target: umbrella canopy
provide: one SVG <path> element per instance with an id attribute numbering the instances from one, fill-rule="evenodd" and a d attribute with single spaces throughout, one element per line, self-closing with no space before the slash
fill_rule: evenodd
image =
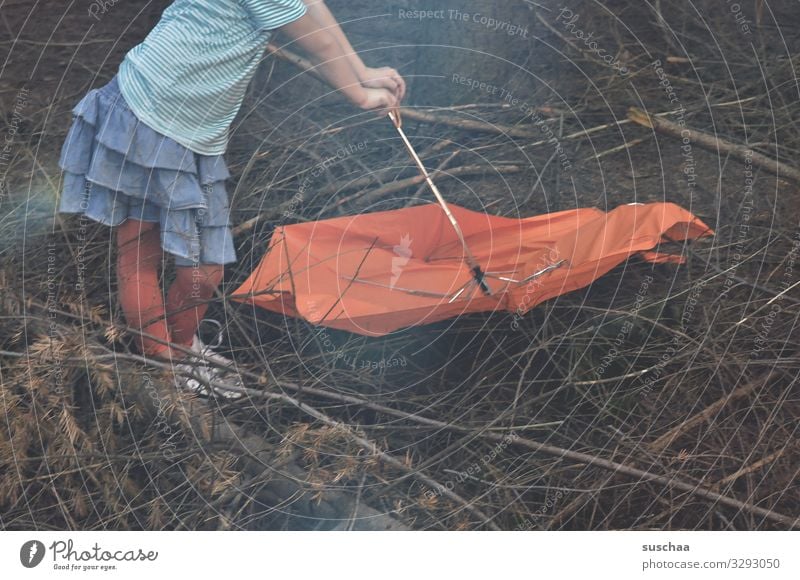
<path id="1" fill-rule="evenodd" d="M 651 262 L 682 262 L 681 257 L 651 251 L 662 242 L 692 239 L 714 234 L 705 224 L 689 212 L 672 203 L 627 204 L 607 212 L 594 208 L 583 208 L 521 219 L 501 217 L 450 206 L 469 248 L 485 274 L 491 294 L 481 292 L 465 259 L 464 247 L 440 206 L 432 204 L 277 227 L 262 261 L 230 298 L 291 316 L 299 316 L 312 323 L 371 336 L 383 335 L 398 329 L 452 318 L 466 313 L 502 310 L 523 314 L 545 300 L 586 286 L 636 253 Z"/>

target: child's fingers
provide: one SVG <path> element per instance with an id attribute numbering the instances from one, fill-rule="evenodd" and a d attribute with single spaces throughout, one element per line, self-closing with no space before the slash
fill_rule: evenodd
<path id="1" fill-rule="evenodd" d="M 398 100 L 402 100 L 405 93 L 405 84 L 404 80 L 397 70 L 393 68 L 387 67 L 387 73 L 389 77 L 391 84 L 391 90 L 398 96 Z"/>
<path id="2" fill-rule="evenodd" d="M 404 97 L 406 90 L 406 85 L 404 79 L 398 73 L 396 79 L 398 90 L 398 101 L 402 101 Z"/>
<path id="3" fill-rule="evenodd" d="M 399 102 L 395 94 L 389 90 L 384 88 L 372 89 L 374 92 L 370 102 L 365 108 L 380 116 L 386 116 L 391 109 L 397 107 Z"/>
<path id="4" fill-rule="evenodd" d="M 399 100 L 396 95 L 396 94 L 392 92 L 388 92 L 387 97 L 386 103 L 383 114 L 384 115 L 388 114 L 389 111 L 396 111 L 399 107 Z"/>
<path id="5" fill-rule="evenodd" d="M 405 94 L 406 87 L 405 82 L 401 75 L 400 75 L 396 69 L 388 67 L 386 67 L 386 72 L 388 77 L 391 81 L 391 90 L 398 96 L 398 100 L 402 100 Z"/>
<path id="6" fill-rule="evenodd" d="M 384 88 L 393 92 L 401 101 L 404 96 L 406 89 L 404 80 L 395 69 L 388 67 L 382 67 L 378 69 L 372 69 L 371 78 L 363 83 L 365 86 L 375 88 Z"/>
<path id="7" fill-rule="evenodd" d="M 392 76 L 385 76 L 380 79 L 380 84 L 382 88 L 385 88 L 395 93 L 398 89 L 398 84 L 396 78 Z"/>

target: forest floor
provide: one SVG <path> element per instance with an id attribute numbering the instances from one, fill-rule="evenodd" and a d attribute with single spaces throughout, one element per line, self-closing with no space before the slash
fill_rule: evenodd
<path id="1" fill-rule="evenodd" d="M 0 24 L 11 35 L 0 44 L 0 130 L 7 145 L 0 176 L 0 415 L 0 527 L 7 529 L 663 529 L 746 530 L 800 528 L 798 342 L 800 226 L 798 185 L 777 162 L 798 169 L 800 28 L 789 4 L 757 2 L 752 12 L 736 13 L 709 0 L 659 14 L 631 2 L 575 3 L 572 27 L 553 10 L 532 11 L 528 27 L 536 57 L 528 63 L 541 80 L 523 99 L 537 115 L 478 90 L 470 105 L 418 108 L 410 95 L 404 127 L 428 167 L 454 172 L 437 180 L 448 200 L 478 211 L 517 218 L 579 207 L 612 208 L 623 203 L 669 201 L 687 208 L 715 230 L 714 238 L 671 248 L 687 260 L 680 266 L 631 260 L 589 286 L 537 306 L 513 329 L 509 313 L 478 314 L 370 338 L 318 327 L 227 299 L 261 259 L 274 227 L 296 220 L 313 220 L 429 202 L 430 192 L 417 184 L 391 191 L 391 184 L 417 174 L 390 123 L 354 111 L 335 96 L 322 96 L 321 83 L 275 55 L 265 61 L 238 119 L 226 158 L 233 174 L 229 189 L 239 262 L 231 266 L 208 314 L 226 324 L 224 352 L 236 360 L 252 392 L 242 403 L 207 402 L 176 392 L 170 368 L 146 363 L 136 354 L 115 299 L 114 240 L 106 227 L 56 215 L 59 151 L 70 122 L 70 109 L 87 90 L 109 81 L 126 50 L 156 22 L 162 5 L 119 2 L 95 19 L 83 6 L 52 10 L 15 1 L 4 3 Z M 717 138 L 713 149 L 642 126 L 630 118 L 633 107 Z M 508 128 L 541 132 L 541 139 L 509 136 Z M 485 129 L 463 129 L 464 119 L 483 121 Z M 311 177 L 309 172 L 331 157 L 339 159 Z M 455 169 L 475 165 L 486 169 L 459 175 Z"/>

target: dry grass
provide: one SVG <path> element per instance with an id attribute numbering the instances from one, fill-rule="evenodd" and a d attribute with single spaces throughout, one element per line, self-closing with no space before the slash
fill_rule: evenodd
<path id="1" fill-rule="evenodd" d="M 680 142 L 627 122 L 628 106 L 659 113 L 675 110 L 649 63 L 660 58 L 678 97 L 688 125 L 790 164 L 800 147 L 795 116 L 797 56 L 781 47 L 771 9 L 762 8 L 761 31 L 753 35 L 754 57 L 729 14 L 718 8 L 698 15 L 681 4 L 662 22 L 644 6 L 622 3 L 610 13 L 588 4 L 579 9 L 611 52 L 619 54 L 638 80 L 632 83 L 542 26 L 536 32 L 561 48 L 575 66 L 561 62 L 554 88 L 529 95 L 573 162 L 567 174 L 552 160 L 553 146 L 446 123 L 408 122 L 406 128 L 429 168 L 486 165 L 485 175 L 467 174 L 440 181 L 444 194 L 455 203 L 504 215 L 529 215 L 571 207 L 667 200 L 687 206 L 717 231 L 714 240 L 671 249 L 688 257 L 683 267 L 629 262 L 586 289 L 551 300 L 511 329 L 509 315 L 475 315 L 371 339 L 319 328 L 226 301 L 263 253 L 271 230 L 278 223 L 403 206 L 430 195 L 417 184 L 387 195 L 385 187 L 416 173 L 388 123 L 346 118 L 350 109 L 332 104 L 292 118 L 277 98 L 248 115 L 228 156 L 237 184 L 230 189 L 237 224 L 261 215 L 261 219 L 237 237 L 239 259 L 210 313 L 227 323 L 227 348 L 240 364 L 252 392 L 247 404 L 207 407 L 173 389 L 170 370 L 144 363 L 134 354 L 115 303 L 108 230 L 69 218 L 48 232 L 11 197 L 2 215 L 6 244 L 0 258 L 0 417 L 0 526 L 7 529 L 258 529 L 357 528 L 365 524 L 363 505 L 416 529 L 785 529 L 797 524 L 798 505 L 798 302 L 798 186 L 755 166 L 752 204 L 744 194 L 746 168 L 741 161 L 695 147 L 696 187 L 688 190 Z M 437 118 L 470 118 L 513 128 L 526 122 L 518 109 L 486 104 L 426 112 Z M 17 165 L 57 182 L 53 161 L 32 166 L 36 156 L 20 144 Z M 263 456 L 220 436 L 226 424 L 253 438 Z M 310 177 L 312 167 L 359 141 L 368 145 Z M 85 264 L 84 294 L 75 291 L 78 258 Z M 532 170 L 507 175 L 491 169 L 522 165 Z M 348 497 L 348 510 L 336 510 L 330 497 Z M 781 28 L 788 47 L 798 32 Z M 307 192 L 300 203 L 292 201 L 301 186 Z M 623 26 L 635 27 L 639 44 Z"/>

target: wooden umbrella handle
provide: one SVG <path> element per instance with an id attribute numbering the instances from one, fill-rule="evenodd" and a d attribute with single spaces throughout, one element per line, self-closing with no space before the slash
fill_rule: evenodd
<path id="1" fill-rule="evenodd" d="M 389 110 L 388 115 L 397 129 L 401 128 L 402 124 L 401 114 L 399 105 Z"/>

